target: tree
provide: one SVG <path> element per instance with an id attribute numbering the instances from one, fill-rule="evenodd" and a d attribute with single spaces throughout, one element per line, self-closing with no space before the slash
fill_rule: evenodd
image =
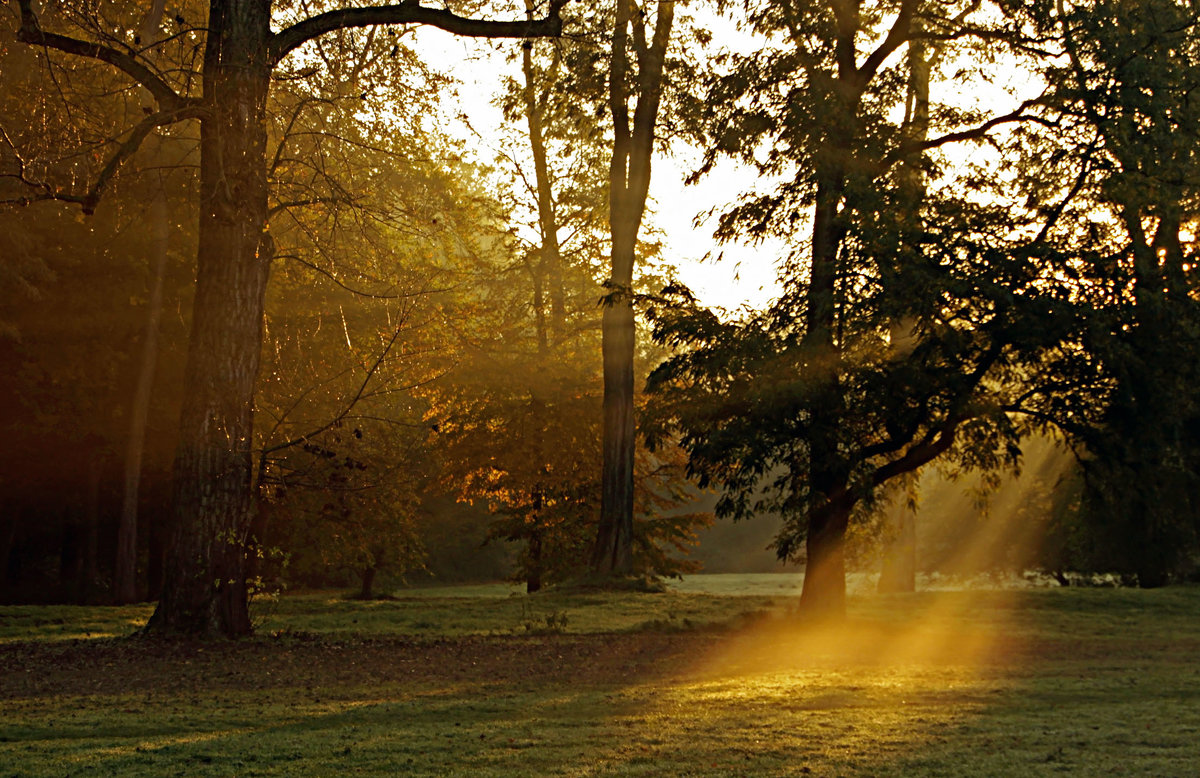
<path id="1" fill-rule="evenodd" d="M 1012 40 L 1013 31 L 964 21 L 974 5 L 833 2 L 746 4 L 749 22 L 762 44 L 750 55 L 731 56 L 711 81 L 704 125 L 710 165 L 723 153 L 742 159 L 782 182 L 770 194 L 747 196 L 719 220 L 718 236 L 781 237 L 794 247 L 780 270 L 785 291 L 771 309 L 731 323 L 699 307 L 685 289 L 670 288 L 656 311 L 655 338 L 680 351 L 651 374 L 654 412 L 649 431 L 655 440 L 682 439 L 692 473 L 725 489 L 717 513 L 738 518 L 763 509 L 778 509 L 786 520 L 775 545 L 780 557 L 806 559 L 802 606 L 813 617 L 837 616 L 845 612 L 844 537 L 854 515 L 869 512 L 881 486 L 940 457 L 951 457 L 964 467 L 985 469 L 1018 462 L 1022 425 L 1010 413 L 1022 373 L 1061 332 L 1062 305 L 1038 234 L 1047 217 L 1007 204 L 1001 182 L 967 169 L 951 180 L 937 152 L 951 143 L 984 139 L 1001 126 L 1031 119 L 1033 99 L 1000 116 L 951 105 L 930 105 L 926 119 L 910 112 L 908 124 L 898 121 L 912 70 L 898 54 L 928 41 L 946 41 L 952 53 L 986 40 L 980 59 L 994 54 L 993 40 Z M 928 193 L 916 171 L 942 173 L 942 186 Z M 964 66 L 956 77 L 969 80 L 974 72 Z"/>
<path id="2" fill-rule="evenodd" d="M 672 0 L 657 1 L 651 30 L 648 11 L 633 0 L 616 0 L 610 55 L 609 102 L 614 136 L 609 178 L 609 215 L 611 234 L 611 274 L 608 281 L 602 320 L 604 391 L 603 416 L 603 453 L 600 518 L 591 563 L 594 573 L 621 576 L 633 573 L 635 425 L 634 418 L 634 362 L 636 335 L 633 301 L 633 274 L 639 232 L 645 210 L 667 54 L 676 6 Z M 631 118 L 629 101 L 635 101 Z"/>
<path id="3" fill-rule="evenodd" d="M 268 422 L 259 426 L 256 520 L 252 532 L 252 557 L 287 554 L 286 578 L 307 585 L 342 583 L 348 570 L 361 577 L 360 596 L 370 597 L 377 573 L 400 575 L 420 567 L 422 554 L 414 523 L 421 496 L 436 483 L 438 460 L 433 444 L 438 424 L 427 424 L 429 386 L 445 380 L 459 356 L 454 332 L 473 326 L 469 294 L 490 247 L 503 244 L 503 234 L 473 167 L 457 161 L 453 146 L 425 136 L 419 127 L 397 127 L 380 138 L 363 118 L 374 104 L 387 111 L 385 102 L 363 104 L 359 90 L 368 83 L 378 89 L 387 79 L 366 69 L 359 85 L 349 78 L 358 65 L 343 58 L 329 66 L 348 70 L 328 79 L 333 95 L 321 99 L 344 104 L 344 113 L 327 104 L 320 113 L 323 132 L 288 119 L 280 123 L 293 131 L 278 159 L 307 161 L 300 169 L 323 172 L 288 182 L 284 202 L 319 201 L 317 208 L 289 207 L 276 224 L 277 256 L 281 261 L 268 302 L 268 337 L 257 411 Z M 384 38 L 384 54 L 396 44 Z M 424 89 L 413 100 L 432 98 Z"/>
<path id="4" fill-rule="evenodd" d="M 1200 50 L 1194 7 L 1170 0 L 1073 6 L 1060 3 L 1035 10 L 1034 22 L 1063 49 L 1063 62 L 1045 69 L 1049 90 L 1046 112 L 1056 131 L 1031 133 L 1026 142 L 1028 174 L 1021 181 L 1031 201 L 1070 212 L 1053 236 L 1060 251 L 1072 257 L 1078 323 L 1069 341 L 1047 358 L 1039 370 L 1059 377 L 1029 404 L 1067 433 L 1082 461 L 1085 483 L 1083 516 L 1095 549 L 1092 557 L 1107 568 L 1135 574 L 1141 587 L 1161 586 L 1187 562 L 1200 534 L 1200 506 L 1195 497 L 1200 481 L 1200 408 L 1195 387 L 1200 378 L 1200 311 L 1194 226 L 1200 204 L 1200 106 L 1195 97 Z"/>
<path id="5" fill-rule="evenodd" d="M 496 265 L 479 289 L 486 325 L 475 329 L 491 334 L 461 345 L 461 365 L 436 392 L 435 414 L 439 424 L 447 483 L 460 499 L 485 502 L 497 515 L 490 537 L 522 544 L 515 576 L 531 593 L 546 585 L 577 577 L 589 567 L 597 533 L 601 488 L 601 333 L 595 325 L 596 292 L 610 238 L 608 188 L 612 146 L 604 111 L 607 74 L 603 16 L 565 22 L 584 33 L 567 40 L 528 43 L 521 51 L 519 80 L 511 80 L 502 101 L 509 123 L 521 126 L 519 137 L 504 145 L 501 162 L 514 173 L 509 222 L 518 225 L 507 256 L 495 254 Z M 691 568 L 668 552 L 687 548 L 695 517 L 670 515 L 681 501 L 681 471 L 640 451 L 635 453 L 631 544 L 632 572 L 650 576 L 675 574 Z M 527 144 L 530 161 L 511 152 Z M 637 249 L 648 254 L 654 248 L 643 243 Z"/>
<path id="6" fill-rule="evenodd" d="M 161 173 L 148 209 L 153 240 L 152 246 L 154 271 L 148 300 L 137 382 L 131 402 L 130 424 L 124 463 L 124 486 L 114 569 L 114 600 L 119 603 L 135 602 L 138 594 L 137 573 L 138 504 L 147 426 L 158 354 L 158 342 L 163 300 L 163 292 L 170 241 L 170 225 L 164 177 Z M 161 41 L 165 0 L 155 0 L 142 20 L 138 37 L 151 49 Z M 143 111 L 154 112 L 153 97 L 147 93 L 143 97 Z"/>
<path id="7" fill-rule="evenodd" d="M 180 33 L 203 47 L 198 96 L 190 73 L 164 72 L 147 63 L 125 25 L 113 25 L 116 34 L 90 39 L 45 29 L 30 0 L 20 0 L 19 39 L 28 44 L 108 64 L 153 94 L 157 108 L 134 126 L 87 192 L 49 187 L 30 198 L 75 201 L 90 213 L 112 176 L 154 128 L 192 119 L 200 124 L 200 217 L 196 288 L 186 378 L 189 391 L 182 409 L 173 498 L 176 527 L 161 599 L 148 627 L 152 631 L 235 636 L 250 632 L 242 548 L 250 516 L 251 488 L 252 407 L 262 339 L 263 304 L 273 246 L 267 226 L 266 107 L 273 71 L 284 58 L 307 43 L 336 30 L 386 24 L 428 24 L 458 34 L 485 37 L 533 37 L 560 33 L 559 10 L 565 0 L 551 0 L 546 17 L 538 21 L 492 22 L 461 17 L 448 10 L 425 8 L 416 3 L 341 9 L 315 14 L 273 33 L 271 0 L 211 0 L 207 22 Z"/>

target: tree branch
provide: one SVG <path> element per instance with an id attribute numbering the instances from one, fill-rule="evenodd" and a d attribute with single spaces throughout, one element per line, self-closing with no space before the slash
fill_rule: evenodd
<path id="1" fill-rule="evenodd" d="M 17 33 L 18 41 L 104 62 L 117 68 L 149 91 L 164 111 L 177 111 L 195 104 L 193 100 L 181 96 L 159 76 L 132 55 L 107 46 L 45 31 L 41 29 L 37 16 L 32 9 L 32 0 L 18 0 L 21 19 L 21 25 Z"/>
<path id="2" fill-rule="evenodd" d="M 1033 106 L 1041 104 L 1044 96 L 1023 101 L 1020 106 L 1011 112 L 991 119 L 971 129 L 950 133 L 931 139 L 918 142 L 903 143 L 896 150 L 884 157 L 880 167 L 885 170 L 906 157 L 916 152 L 928 151 L 948 144 L 970 140 L 980 140 L 986 137 L 990 131 L 1001 125 L 1027 121 L 1048 125 L 1055 124 L 1042 117 L 1027 113 L 1026 110 Z"/>
<path id="3" fill-rule="evenodd" d="M 518 38 L 555 37 L 561 34 L 562 26 L 560 10 L 569 0 L 550 0 L 547 16 L 541 20 L 489 21 L 458 16 L 449 10 L 419 6 L 419 0 L 408 0 L 398 4 L 374 7 L 337 9 L 308 18 L 273 35 L 270 42 L 268 60 L 273 65 L 282 60 L 288 53 L 309 41 L 336 30 L 377 25 L 406 24 L 422 24 L 436 27 L 460 36 L 494 38 Z"/>
<path id="4" fill-rule="evenodd" d="M 911 32 L 912 20 L 918 5 L 918 0 L 904 0 L 901 5 L 896 18 L 883 42 L 872 52 L 857 70 L 857 75 L 860 89 L 864 89 L 867 84 L 874 78 L 878 70 L 891 54 L 911 39 Z"/>
<path id="5" fill-rule="evenodd" d="M 327 422 L 308 432 L 291 439 L 283 441 L 272 446 L 264 446 L 259 456 L 265 459 L 272 453 L 304 443 L 313 437 L 334 427 L 348 415 L 359 401 L 364 397 L 364 393 L 374 376 L 397 341 L 409 316 L 406 310 L 403 317 L 383 349 L 366 371 L 365 375 L 353 396 L 349 398 L 340 412 Z M 277 430 L 280 424 L 276 424 Z"/>
<path id="6" fill-rule="evenodd" d="M 138 150 L 143 142 L 155 128 L 176 123 L 185 119 L 198 118 L 204 113 L 203 109 L 198 104 L 185 104 L 176 109 L 160 111 L 146 117 L 134 127 L 129 136 L 101 171 L 88 193 L 80 202 L 84 213 L 89 215 L 93 213 L 101 198 L 104 189 L 126 160 Z"/>

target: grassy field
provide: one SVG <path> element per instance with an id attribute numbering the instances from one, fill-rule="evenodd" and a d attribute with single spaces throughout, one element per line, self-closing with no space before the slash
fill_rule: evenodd
<path id="1" fill-rule="evenodd" d="M 361 603 L 315 592 L 257 605 L 259 635 L 237 643 L 129 640 L 148 608 L 0 607 L 0 776 L 139 776 L 426 775 L 498 776 L 1111 775 L 1182 776 L 1200 774 L 1200 589 L 942 591 L 903 596 L 856 595 L 845 626 L 806 630 L 794 617 L 794 591 L 786 582 L 723 578 L 665 594 L 511 594 L 507 587 L 408 591 L 395 600 Z"/>

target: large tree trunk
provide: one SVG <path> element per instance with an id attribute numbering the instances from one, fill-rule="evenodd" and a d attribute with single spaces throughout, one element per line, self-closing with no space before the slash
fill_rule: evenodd
<path id="1" fill-rule="evenodd" d="M 204 95 L 211 114 L 202 124 L 199 243 L 196 287 L 179 446 L 175 462 L 173 498 L 174 528 L 161 599 L 147 630 L 213 636 L 238 636 L 250 633 L 244 551 L 252 501 L 251 486 L 252 402 L 259 361 L 271 243 L 266 235 L 265 106 L 270 74 L 268 61 L 269 5 L 261 0 L 212 0 L 204 72 Z"/>
<path id="2" fill-rule="evenodd" d="M 806 464 L 794 463 L 793 477 L 807 478 L 808 501 L 806 550 L 807 558 L 800 608 L 806 618 L 822 620 L 844 616 L 845 593 L 843 540 L 852 503 L 838 498 L 847 490 L 839 438 L 844 405 L 840 379 L 840 344 L 836 336 L 837 314 L 837 287 L 839 248 L 844 232 L 840 211 L 845 184 L 842 160 L 836 157 L 825 178 L 818 181 L 813 226 L 811 270 L 807 290 L 808 305 L 803 345 L 804 367 L 819 388 L 813 395 L 808 434 L 808 456 Z"/>
<path id="3" fill-rule="evenodd" d="M 844 541 L 851 509 L 848 505 L 825 503 L 810 511 L 808 532 L 806 540 L 807 559 L 800 603 L 800 611 L 806 619 L 820 621 L 842 619 L 845 615 L 846 592 L 844 550 Z"/>

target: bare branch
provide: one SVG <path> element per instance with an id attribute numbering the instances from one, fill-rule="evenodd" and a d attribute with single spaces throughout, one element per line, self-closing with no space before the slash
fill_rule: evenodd
<path id="1" fill-rule="evenodd" d="M 185 119 L 200 118 L 204 111 L 199 105 L 192 104 L 182 106 L 174 110 L 162 111 L 147 116 L 133 128 L 130 135 L 104 167 L 87 194 L 80 202 L 84 213 L 89 215 L 93 213 L 101 198 L 104 189 L 126 160 L 133 155 L 152 131 L 158 127 L 174 124 Z"/>
<path id="2" fill-rule="evenodd" d="M 342 410 L 326 423 L 304 434 L 283 442 L 262 449 L 260 456 L 265 458 L 272 453 L 301 444 L 321 433 L 333 428 L 347 416 L 364 396 L 364 393 L 387 356 L 396 343 L 408 319 L 407 311 L 382 350 L 366 371 L 365 375 L 354 395 L 348 399 Z"/>
<path id="3" fill-rule="evenodd" d="M 104 62 L 115 67 L 144 87 L 152 94 L 164 112 L 181 110 L 196 104 L 193 100 L 181 96 L 165 81 L 131 54 L 103 45 L 43 31 L 32 8 L 32 0 L 18 0 L 21 17 L 21 26 L 17 33 L 18 41 Z"/>

